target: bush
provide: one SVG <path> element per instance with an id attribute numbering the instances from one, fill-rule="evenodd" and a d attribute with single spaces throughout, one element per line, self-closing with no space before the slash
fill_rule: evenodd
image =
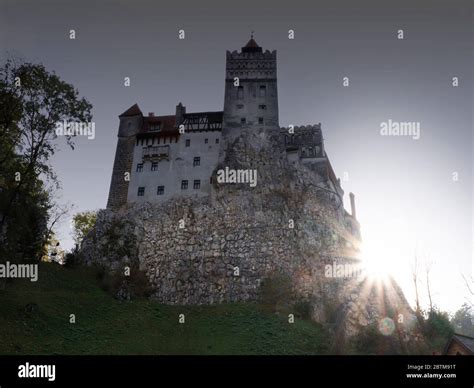
<path id="1" fill-rule="evenodd" d="M 277 274 L 265 279 L 262 283 L 260 292 L 262 304 L 265 309 L 270 312 L 277 312 L 286 309 L 290 306 L 293 299 L 292 282 L 290 276 L 283 274 Z"/>
<path id="2" fill-rule="evenodd" d="M 301 300 L 297 302 L 296 302 L 293 307 L 296 316 L 302 319 L 309 320 L 311 319 L 312 315 L 312 305 L 310 301 L 308 300 Z"/>
<path id="3" fill-rule="evenodd" d="M 130 267 L 130 276 L 125 275 L 125 269 L 118 271 L 112 271 L 102 266 L 97 269 L 97 277 L 101 288 L 110 293 L 116 298 L 120 300 L 129 300 L 141 297 L 149 297 L 152 292 L 146 272 L 140 270 L 137 265 L 135 265 Z"/>
<path id="4" fill-rule="evenodd" d="M 428 317 L 424 321 L 422 325 L 422 331 L 426 340 L 432 351 L 442 352 L 445 345 L 454 332 L 454 330 L 451 325 L 449 317 L 447 313 L 434 309 L 428 313 Z"/>
<path id="5" fill-rule="evenodd" d="M 68 252 L 65 256 L 65 260 L 64 267 L 71 268 L 75 267 L 77 264 L 81 262 L 81 258 L 80 253 L 70 252 Z"/>
<path id="6" fill-rule="evenodd" d="M 350 354 L 351 353 L 367 355 L 392 354 L 398 354 L 402 353 L 401 349 L 399 345 L 396 331 L 390 336 L 385 336 L 380 333 L 376 324 L 372 324 L 360 329 L 360 331 L 357 335 L 350 339 L 348 345 Z"/>

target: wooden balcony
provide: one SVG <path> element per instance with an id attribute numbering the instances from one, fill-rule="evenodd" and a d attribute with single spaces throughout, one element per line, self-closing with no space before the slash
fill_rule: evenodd
<path id="1" fill-rule="evenodd" d="M 153 146 L 143 147 L 143 151 L 142 156 L 143 160 L 153 160 L 168 159 L 169 157 L 169 145 L 165 145 L 161 146 Z"/>

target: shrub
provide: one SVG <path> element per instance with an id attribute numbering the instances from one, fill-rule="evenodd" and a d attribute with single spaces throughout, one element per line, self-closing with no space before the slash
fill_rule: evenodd
<path id="1" fill-rule="evenodd" d="M 433 351 L 441 352 L 449 339 L 455 331 L 451 325 L 448 314 L 435 309 L 434 309 L 428 313 L 428 317 L 424 321 L 422 327 L 422 331 L 426 340 L 430 347 L 432 352 Z"/>
<path id="2" fill-rule="evenodd" d="M 310 301 L 308 300 L 301 300 L 296 302 L 293 306 L 294 311 L 296 316 L 302 319 L 309 320 L 311 319 L 312 313 L 312 305 Z"/>
<path id="3" fill-rule="evenodd" d="M 396 336 L 396 332 L 390 337 L 381 334 L 376 324 L 372 324 L 360 329 L 358 334 L 349 340 L 348 344 L 349 352 L 351 353 L 368 355 L 385 354 L 394 354 L 398 353 L 396 344 L 398 340 L 393 336 Z"/>
<path id="4" fill-rule="evenodd" d="M 133 265 L 130 269 L 130 275 L 126 276 L 124 271 L 112 271 L 102 266 L 97 269 L 97 277 L 101 288 L 110 293 L 116 298 L 120 300 L 128 300 L 140 297 L 149 297 L 152 292 L 148 278 L 145 272 L 139 269 L 137 265 Z"/>
<path id="5" fill-rule="evenodd" d="M 263 307 L 268 311 L 273 312 L 277 312 L 287 308 L 290 306 L 293 299 L 292 284 L 291 278 L 287 275 L 279 273 L 265 279 L 262 283 L 260 292 L 261 294 L 261 299 Z"/>

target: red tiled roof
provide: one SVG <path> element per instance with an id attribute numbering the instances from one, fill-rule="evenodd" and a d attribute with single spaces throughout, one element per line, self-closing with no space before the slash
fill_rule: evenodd
<path id="1" fill-rule="evenodd" d="M 262 49 L 256 42 L 253 38 L 251 38 L 246 45 L 247 46 L 242 47 L 242 52 L 245 53 L 261 53 L 262 51 Z"/>
<path id="2" fill-rule="evenodd" d="M 143 124 L 140 130 L 138 135 L 139 137 L 143 136 L 147 137 L 147 135 L 161 137 L 172 137 L 177 136 L 178 138 L 180 134 L 175 122 L 175 115 L 168 115 L 166 116 L 149 116 L 143 118 Z M 152 130 L 152 126 L 159 124 L 159 131 Z"/>
<path id="3" fill-rule="evenodd" d="M 245 47 L 250 48 L 257 48 L 259 47 L 255 40 L 252 37 L 248 42 Z"/>
<path id="4" fill-rule="evenodd" d="M 176 115 L 165 115 L 163 116 L 144 116 L 142 126 L 138 134 L 139 137 L 147 137 L 151 136 L 164 137 L 175 136 L 179 137 L 180 133 L 178 127 L 179 123 L 176 122 Z M 200 117 L 207 118 L 206 122 L 208 126 L 215 124 L 222 123 L 223 115 L 223 111 L 219 111 L 215 112 L 197 112 L 184 114 L 184 124 L 190 119 L 199 119 Z M 152 127 L 158 125 L 159 125 L 159 130 Z M 199 123 L 193 123 L 197 125 Z"/>
<path id="5" fill-rule="evenodd" d="M 176 129 L 175 115 L 169 115 L 165 116 L 160 116 L 144 117 L 143 124 L 141 132 L 149 132 L 153 124 L 160 124 L 160 131 L 171 131 Z"/>
<path id="6" fill-rule="evenodd" d="M 138 105 L 139 104 L 135 104 L 132 106 L 119 116 L 120 117 L 126 117 L 131 116 L 142 115 L 142 113 Z"/>

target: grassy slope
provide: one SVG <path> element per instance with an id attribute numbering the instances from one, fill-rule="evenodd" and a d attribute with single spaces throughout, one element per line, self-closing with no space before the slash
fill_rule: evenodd
<path id="1" fill-rule="evenodd" d="M 297 319 L 294 324 L 289 324 L 284 317 L 264 312 L 257 304 L 229 304 L 214 306 L 166 306 L 143 299 L 130 302 L 118 302 L 98 287 L 93 270 L 82 268 L 61 268 L 58 264 L 40 264 L 39 280 L 35 283 L 22 278 L 9 283 L 5 290 L 0 290 L 0 354 L 321 354 L 327 351 L 326 336 L 321 327 L 314 323 Z M 26 312 L 25 307 L 27 303 L 35 303 L 39 306 L 36 312 Z M 178 316 L 182 312 L 186 317 L 185 324 L 178 324 Z M 69 323 L 69 314 L 76 314 L 76 324 Z"/>

